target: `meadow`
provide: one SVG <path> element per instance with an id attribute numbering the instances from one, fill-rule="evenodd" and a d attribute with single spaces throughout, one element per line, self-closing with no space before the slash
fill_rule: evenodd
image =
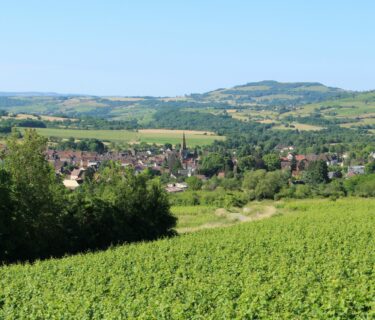
<path id="1" fill-rule="evenodd" d="M 45 128 L 36 128 L 37 132 L 42 135 L 48 137 L 53 137 L 68 138 L 73 137 L 77 139 L 94 138 L 106 141 L 134 143 L 146 142 L 147 143 L 163 144 L 168 143 L 174 144 L 181 143 L 183 131 L 185 133 L 188 146 L 192 147 L 200 145 L 207 145 L 216 140 L 222 140 L 226 137 L 216 135 L 211 132 L 197 131 L 168 130 L 160 129 L 148 129 L 136 131 L 120 130 L 83 130 L 67 129 Z"/>
<path id="2" fill-rule="evenodd" d="M 375 288 L 374 259 L 375 199 L 352 199 L 328 200 L 309 200 L 277 203 L 276 207 L 281 213 L 271 218 L 253 222 L 243 223 L 229 227 L 200 231 L 169 239 L 123 246 L 96 253 L 82 254 L 57 260 L 53 259 L 32 264 L 4 266 L 0 268 L 0 319 L 234 319 L 370 319 L 375 316 L 374 307 Z"/>

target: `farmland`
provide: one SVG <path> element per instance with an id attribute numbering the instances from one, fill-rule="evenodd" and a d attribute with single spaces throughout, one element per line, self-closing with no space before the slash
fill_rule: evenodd
<path id="1" fill-rule="evenodd" d="M 159 130 L 148 129 L 136 131 L 120 130 L 82 130 L 66 129 L 44 128 L 37 128 L 38 133 L 47 137 L 53 137 L 68 138 L 73 137 L 77 139 L 94 138 L 105 141 L 122 142 L 130 143 L 141 142 L 161 144 L 169 143 L 174 144 L 180 143 L 182 138 L 182 134 L 184 131 L 180 130 L 167 130 L 157 129 Z M 195 131 L 185 131 L 187 141 L 188 141 L 189 146 L 193 147 L 199 145 L 206 145 L 211 143 L 215 140 L 223 140 L 224 137 L 215 135 L 211 132 Z"/>
<path id="2" fill-rule="evenodd" d="M 245 223 L 230 227 L 200 231 L 175 238 L 114 248 L 104 252 L 83 254 L 58 260 L 50 260 L 29 265 L 14 265 L 0 268 L 0 318 L 59 319 L 104 319 L 135 318 L 180 319 L 184 318 L 207 319 L 308 319 L 336 318 L 369 319 L 374 316 L 375 279 L 374 274 L 374 257 L 375 200 L 350 198 L 336 201 L 324 200 L 310 200 L 280 203 L 276 205 L 281 215 L 260 221 Z"/>

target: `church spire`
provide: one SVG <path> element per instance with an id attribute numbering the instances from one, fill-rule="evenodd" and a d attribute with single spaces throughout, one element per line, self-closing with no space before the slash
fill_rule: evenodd
<path id="1" fill-rule="evenodd" d="M 186 150 L 187 149 L 186 145 L 186 141 L 185 132 L 183 132 L 183 137 L 182 146 L 182 150 Z"/>

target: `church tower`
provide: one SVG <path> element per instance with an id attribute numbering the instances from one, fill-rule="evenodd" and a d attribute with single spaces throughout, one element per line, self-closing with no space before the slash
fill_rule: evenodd
<path id="1" fill-rule="evenodd" d="M 183 151 L 187 149 L 186 144 L 186 139 L 184 131 L 183 134 L 182 149 Z"/>
<path id="2" fill-rule="evenodd" d="M 183 136 L 182 145 L 180 151 L 180 157 L 182 161 L 186 160 L 188 156 L 188 152 L 187 148 L 186 141 L 185 133 L 183 131 Z"/>

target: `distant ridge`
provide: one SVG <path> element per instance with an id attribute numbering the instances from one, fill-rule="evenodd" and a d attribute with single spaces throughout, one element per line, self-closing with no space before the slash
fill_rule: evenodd
<path id="1" fill-rule="evenodd" d="M 334 93 L 355 92 L 357 91 L 345 90 L 340 88 L 327 86 L 319 82 L 281 82 L 274 80 L 263 80 L 256 82 L 248 82 L 248 83 L 227 88 L 218 88 L 207 92 L 186 94 L 185 97 L 190 97 L 207 96 L 213 93 L 233 93 L 234 90 L 239 89 L 245 89 L 247 88 L 251 91 L 256 91 L 258 97 L 261 90 L 266 96 L 272 91 L 276 91 L 284 93 L 288 91 L 289 94 L 294 91 L 313 91 Z M 161 99 L 169 97 L 154 96 L 124 95 L 103 95 L 68 93 L 46 92 L 37 92 L 33 91 L 27 92 L 0 92 L 0 96 L 17 97 L 36 97 L 40 96 L 51 97 L 77 96 L 88 97 L 103 97 L 101 98 L 112 97 L 140 98 L 147 99 Z M 245 90 L 242 92 L 249 96 L 253 95 Z"/>
<path id="2" fill-rule="evenodd" d="M 43 96 L 48 97 L 52 97 L 71 96 L 86 96 L 88 95 L 80 94 L 65 94 L 53 92 L 0 92 L 0 96 L 15 97 L 41 97 Z"/>

